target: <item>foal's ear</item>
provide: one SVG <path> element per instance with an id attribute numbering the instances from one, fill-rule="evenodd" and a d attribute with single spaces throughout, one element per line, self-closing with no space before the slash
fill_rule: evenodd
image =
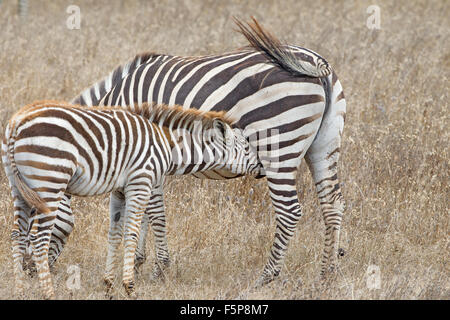
<path id="1" fill-rule="evenodd" d="M 213 127 L 215 134 L 219 136 L 224 140 L 227 145 L 233 142 L 234 137 L 234 133 L 230 125 L 222 120 L 216 117 L 213 121 Z"/>

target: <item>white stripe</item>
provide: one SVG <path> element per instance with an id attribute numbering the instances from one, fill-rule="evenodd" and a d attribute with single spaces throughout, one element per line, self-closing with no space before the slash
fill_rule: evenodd
<path id="1" fill-rule="evenodd" d="M 241 84 L 241 82 L 245 80 L 249 77 L 254 76 L 261 72 L 263 72 L 274 67 L 273 65 L 265 63 L 260 63 L 247 68 L 237 73 L 226 83 L 212 93 L 204 102 L 199 109 L 205 111 L 209 111 L 217 103 L 222 100 L 232 91 Z"/>
<path id="2" fill-rule="evenodd" d="M 232 66 L 237 65 L 242 62 L 249 59 L 254 56 L 260 54 L 258 51 L 254 53 L 243 57 L 243 58 L 224 63 L 212 69 L 205 74 L 190 91 L 188 95 L 187 95 L 183 104 L 183 109 L 187 109 L 191 107 L 192 100 L 194 99 L 196 95 L 207 82 L 216 75 L 228 68 Z"/>
<path id="3" fill-rule="evenodd" d="M 138 105 L 141 105 L 143 101 L 143 86 L 146 75 L 148 71 L 161 57 L 162 56 L 158 56 L 153 62 L 147 64 L 140 77 L 138 84 L 138 95 L 137 99 Z"/>
<path id="4" fill-rule="evenodd" d="M 147 98 L 146 102 L 152 102 L 153 100 L 153 90 L 156 82 L 161 72 L 166 65 L 168 63 L 174 59 L 176 58 L 174 57 L 172 57 L 160 65 L 157 71 L 153 76 L 152 80 L 149 87 Z M 164 58 L 163 60 L 165 60 Z"/>
<path id="5" fill-rule="evenodd" d="M 184 78 L 180 80 L 174 88 L 173 90 L 168 104 L 170 105 L 174 105 L 175 103 L 178 92 L 183 85 L 185 83 L 200 69 L 203 67 L 221 60 L 242 55 L 248 55 L 248 51 L 243 53 L 235 54 L 236 55 L 223 56 L 219 56 L 218 58 L 211 60 L 205 62 L 198 65 L 189 72 Z"/>
<path id="6" fill-rule="evenodd" d="M 288 96 L 295 95 L 299 95 L 299 93 L 306 95 L 319 95 L 324 96 L 324 91 L 322 86 L 314 83 L 290 82 L 285 82 L 281 83 L 278 83 L 260 90 L 256 92 L 252 95 L 240 100 L 234 107 L 227 112 L 227 116 L 236 120 L 235 122 L 241 118 L 245 114 L 252 111 L 257 108 L 281 99 Z"/>
<path id="7" fill-rule="evenodd" d="M 163 104 L 163 96 L 166 84 L 169 77 L 175 67 L 183 61 L 181 60 L 177 62 L 173 64 L 173 65 L 166 73 L 166 74 L 161 83 L 157 100 L 157 103 L 161 104 L 162 102 Z"/>

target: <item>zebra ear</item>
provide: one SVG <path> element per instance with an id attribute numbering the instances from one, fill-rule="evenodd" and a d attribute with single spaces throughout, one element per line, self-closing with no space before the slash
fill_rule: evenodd
<path id="1" fill-rule="evenodd" d="M 232 143 L 232 142 L 234 138 L 234 133 L 230 125 L 223 121 L 223 120 L 217 118 L 213 120 L 213 127 L 215 134 L 216 134 L 222 138 L 224 142 L 228 145 L 228 144 Z"/>

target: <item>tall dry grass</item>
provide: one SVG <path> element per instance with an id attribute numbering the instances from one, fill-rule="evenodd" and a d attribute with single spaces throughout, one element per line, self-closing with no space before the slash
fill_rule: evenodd
<path id="1" fill-rule="evenodd" d="M 304 208 L 304 216 L 290 245 L 280 279 L 261 289 L 243 294 L 260 273 L 267 258 L 274 232 L 274 219 L 265 181 L 245 178 L 227 182 L 202 181 L 189 177 L 170 179 L 165 187 L 169 243 L 173 261 L 164 283 L 152 283 L 149 279 L 154 254 L 152 238 L 148 241 L 149 259 L 137 284 L 138 297 L 152 299 L 225 299 L 237 297 L 261 299 L 449 299 L 449 130 L 450 8 L 446 1 L 396 1 L 389 4 L 379 1 L 336 2 L 332 1 L 235 1 L 225 2 L 192 0 L 176 1 L 77 1 L 82 13 L 81 30 L 66 29 L 67 7 L 71 1 L 30 2 L 29 17 L 23 22 L 16 15 L 16 1 L 4 1 L 0 8 L 0 114 L 2 132 L 8 118 L 21 106 L 38 99 L 69 99 L 141 50 L 182 55 L 195 55 L 224 52 L 246 44 L 244 39 L 235 32 L 231 17 L 235 15 L 245 18 L 253 15 L 275 34 L 289 42 L 311 48 L 326 57 L 338 73 L 346 94 L 348 111 L 344 133 L 340 174 L 348 207 L 344 216 L 341 246 L 347 250 L 336 278 L 325 286 L 318 286 L 319 261 L 322 251 L 324 228 L 309 172 L 303 164 L 299 171 L 299 196 Z M 57 297 L 65 299 L 103 299 L 102 275 L 105 260 L 108 219 L 108 197 L 75 198 L 76 228 L 56 266 L 54 276 Z M 13 299 L 12 263 L 9 237 L 13 213 L 7 181 L 2 170 L 0 177 L 0 299 Z M 366 7 L 375 3 L 381 8 L 381 30 L 368 30 Z M 66 282 L 71 273 L 66 271 L 71 264 L 80 267 L 81 289 L 69 291 Z M 371 290 L 367 287 L 368 271 L 374 265 L 379 267 L 381 288 Z M 37 280 L 32 278 L 26 298 L 39 298 Z M 117 298 L 126 298 L 118 280 Z"/>

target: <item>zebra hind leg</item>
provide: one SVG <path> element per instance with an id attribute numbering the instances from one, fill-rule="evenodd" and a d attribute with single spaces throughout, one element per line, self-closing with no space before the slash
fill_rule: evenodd
<path id="1" fill-rule="evenodd" d="M 68 238 L 73 230 L 74 224 L 74 217 L 70 205 L 71 195 L 65 194 L 59 204 L 51 239 L 48 257 L 49 255 L 49 265 L 52 272 L 54 268 L 54 266 L 64 247 L 67 242 Z M 24 258 L 23 269 L 30 277 L 34 277 L 36 275 L 37 271 L 36 267 L 32 259 L 30 243 L 29 239 L 27 239 L 27 249 Z"/>
<path id="2" fill-rule="evenodd" d="M 13 266 L 15 281 L 15 294 L 19 297 L 23 296 L 25 288 L 25 273 L 27 264 L 31 258 L 30 254 L 27 260 L 27 254 L 26 256 L 27 242 L 28 216 L 25 212 L 31 209 L 22 207 L 24 203 L 16 198 L 14 200 L 14 207 L 15 207 L 13 228 L 11 233 Z"/>
<path id="3" fill-rule="evenodd" d="M 54 265 L 61 253 L 64 247 L 67 242 L 68 238 L 73 230 L 74 224 L 74 218 L 72 210 L 70 205 L 71 197 L 70 195 L 65 194 L 59 204 L 51 239 L 50 243 L 49 256 L 49 264 L 51 269 L 53 269 Z"/>
<path id="4" fill-rule="evenodd" d="M 339 247 L 341 224 L 345 206 L 337 173 L 338 149 L 333 153 L 329 154 L 319 161 L 313 157 L 306 157 L 309 168 L 312 173 L 321 210 L 325 226 L 325 244 L 321 264 L 321 269 L 320 273 L 323 280 L 331 273 L 336 272 L 337 262 L 337 258 L 344 255 L 344 250 Z"/>
<path id="5" fill-rule="evenodd" d="M 269 259 L 264 269 L 262 274 L 256 282 L 255 287 L 257 288 L 272 281 L 279 275 L 289 243 L 296 230 L 298 222 L 302 214 L 301 207 L 298 201 L 296 185 L 296 175 L 297 171 L 295 167 L 291 172 L 281 172 L 274 174 L 268 174 L 267 178 L 269 190 L 276 216 L 276 231 L 274 241 L 270 253 Z"/>
<path id="6" fill-rule="evenodd" d="M 50 240 L 56 214 L 56 210 L 46 213 L 37 212 L 31 215 L 34 215 L 33 222 L 29 232 L 29 236 L 32 249 L 33 260 L 36 266 L 38 276 L 41 289 L 46 299 L 54 299 L 54 290 L 48 260 L 48 256 Z M 33 208 L 32 210 L 37 210 Z"/>

